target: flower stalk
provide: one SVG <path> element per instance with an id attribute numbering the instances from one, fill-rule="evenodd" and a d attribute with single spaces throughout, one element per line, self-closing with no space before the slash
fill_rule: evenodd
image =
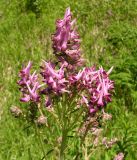
<path id="1" fill-rule="evenodd" d="M 43 140 L 42 139 L 39 131 L 38 128 L 37 124 L 35 124 L 35 131 L 37 138 L 38 136 L 39 143 L 41 147 L 42 153 L 43 151 L 44 159 L 46 160 L 47 158 L 46 151 L 45 153 L 45 148 L 43 144 Z"/>
<path id="2" fill-rule="evenodd" d="M 62 108 L 62 123 L 63 121 L 62 125 L 62 129 L 61 127 L 62 133 L 62 139 L 61 137 L 62 141 L 61 139 L 60 154 L 60 160 L 64 160 L 65 158 L 65 151 L 67 144 L 67 140 L 68 128 L 67 127 L 69 126 L 67 117 L 68 109 L 68 102 L 65 94 L 63 98 L 62 97 L 63 100 L 61 108 L 62 106 L 61 110 Z"/>
<path id="3" fill-rule="evenodd" d="M 19 88 L 21 92 L 21 96 L 20 101 L 24 103 L 29 103 L 28 114 L 30 119 L 33 124 L 35 123 L 35 129 L 45 160 L 47 157 L 45 150 L 44 145 L 37 125 L 46 127 L 49 132 L 45 132 L 47 135 L 47 139 L 52 139 L 53 137 L 52 144 L 54 145 L 57 138 L 55 138 L 55 129 L 57 129 L 59 134 L 61 134 L 61 138 L 60 145 L 55 146 L 55 150 L 59 150 L 59 156 L 60 160 L 65 160 L 65 152 L 67 147 L 68 139 L 68 134 L 75 128 L 76 132 L 83 123 L 83 119 L 88 115 L 90 117 L 95 117 L 96 113 L 103 109 L 111 100 L 113 88 L 114 88 L 114 82 L 109 79 L 109 75 L 112 71 L 112 67 L 108 72 L 101 67 L 97 70 L 95 66 L 89 67 L 85 67 L 84 60 L 82 56 L 82 52 L 80 48 L 81 41 L 78 32 L 77 33 L 76 20 L 72 18 L 72 13 L 68 7 L 63 18 L 56 21 L 56 30 L 52 37 L 52 43 L 53 53 L 56 59 L 55 61 L 47 61 L 43 60 L 42 66 L 40 66 L 41 70 L 39 74 L 36 74 L 36 70 L 31 74 L 32 64 L 31 60 L 26 67 L 23 67 L 19 73 L 20 80 L 18 82 Z M 88 123 L 80 141 L 81 141 L 81 148 L 84 142 L 92 123 Z M 15 107 L 12 112 L 18 111 Z"/>

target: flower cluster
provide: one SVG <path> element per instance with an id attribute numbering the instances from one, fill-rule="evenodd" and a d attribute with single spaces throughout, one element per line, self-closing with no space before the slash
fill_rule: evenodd
<path id="1" fill-rule="evenodd" d="M 78 89 L 79 90 L 83 90 L 82 100 L 81 102 L 82 104 L 86 104 L 90 111 L 90 113 L 92 113 L 96 112 L 99 108 L 104 106 L 109 102 L 111 101 L 111 91 L 113 90 L 114 86 L 114 82 L 109 79 L 109 75 L 112 70 L 112 67 L 107 73 L 101 66 L 97 71 L 94 66 L 92 67 L 86 67 L 76 75 L 70 77 L 70 81 L 72 84 L 77 83 Z M 85 94 L 87 95 L 84 95 Z"/>
<path id="2" fill-rule="evenodd" d="M 22 98 L 20 100 L 23 102 L 28 102 L 30 101 L 35 102 L 39 102 L 40 98 L 39 100 L 40 97 L 38 93 L 38 90 L 40 87 L 38 80 L 38 76 L 35 71 L 31 76 L 30 72 L 31 66 L 32 68 L 32 64 L 29 60 L 29 62 L 26 68 L 24 68 L 20 71 L 19 76 L 21 78 L 18 82 L 19 87 L 20 85 L 20 90 L 22 93 Z"/>
<path id="3" fill-rule="evenodd" d="M 64 17 L 65 18 L 61 20 L 57 20 L 56 25 L 56 33 L 54 34 L 52 39 L 53 43 L 53 47 L 55 55 L 57 56 L 59 61 L 66 64 L 68 68 L 73 69 L 77 68 L 76 67 L 76 66 L 80 66 L 82 65 L 84 61 L 82 57 L 81 59 L 80 43 L 80 39 L 79 35 L 76 30 L 75 24 L 76 20 L 70 20 L 72 19 L 72 15 L 70 11 L 70 8 L 68 8 L 65 13 Z"/>
<path id="4" fill-rule="evenodd" d="M 64 72 L 64 68 L 63 64 L 62 66 L 59 70 L 55 70 L 55 65 L 49 62 L 50 63 L 48 63 L 44 61 L 43 73 L 42 71 L 41 74 L 43 77 L 44 78 L 43 82 L 45 82 L 47 86 L 46 91 L 48 91 L 48 93 L 52 93 L 52 92 L 56 94 L 64 93 L 65 92 L 70 92 L 66 90 L 66 86 L 67 87 L 66 85 L 68 82 L 65 78 Z"/>
<path id="5" fill-rule="evenodd" d="M 86 95 L 84 95 L 82 96 L 83 102 L 84 103 L 89 107 L 90 111 L 90 113 L 92 113 L 96 112 L 99 108 L 104 106 L 109 102 L 111 101 L 111 93 L 110 93 L 113 88 L 114 88 L 113 81 L 110 80 L 108 76 L 112 69 L 112 67 L 107 73 L 101 66 L 99 70 L 95 70 L 95 67 L 90 67 L 92 68 L 84 68 L 82 72 L 80 72 L 79 77 L 78 77 L 80 81 L 81 85 L 81 89 L 83 87 L 84 91 L 86 88 Z"/>
<path id="6" fill-rule="evenodd" d="M 82 71 L 78 71 L 78 67 L 83 65 L 83 59 L 81 55 L 80 46 L 80 38 L 78 33 L 77 33 L 75 24 L 76 20 L 72 20 L 72 15 L 69 8 L 68 8 L 62 20 L 57 20 L 56 25 L 56 31 L 52 38 L 53 44 L 53 49 L 57 59 L 56 62 L 48 62 L 44 61 L 43 64 L 41 73 L 43 80 L 42 80 L 45 85 L 44 89 L 39 91 L 40 87 L 38 80 L 38 75 L 34 72 L 31 76 L 30 71 L 32 64 L 30 61 L 27 66 L 27 67 L 22 69 L 19 75 L 21 79 L 18 83 L 23 96 L 20 101 L 26 102 L 30 101 L 35 102 L 39 102 L 40 100 L 41 94 L 45 94 L 46 99 L 45 103 L 47 107 L 52 105 L 52 99 L 54 96 L 61 96 L 64 92 L 68 93 L 68 96 L 73 95 L 73 92 L 76 88 L 79 96 L 80 94 L 81 104 L 85 104 L 90 112 L 91 113 L 95 113 L 99 109 L 106 105 L 107 103 L 111 101 L 111 92 L 114 88 L 113 83 L 114 82 L 109 79 L 109 75 L 112 70 L 112 67 L 107 73 L 101 66 L 98 71 L 94 66 L 92 67 L 84 67 Z"/>

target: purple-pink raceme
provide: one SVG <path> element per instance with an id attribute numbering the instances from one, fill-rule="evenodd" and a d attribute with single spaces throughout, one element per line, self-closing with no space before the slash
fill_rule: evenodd
<path id="1" fill-rule="evenodd" d="M 95 70 L 95 67 L 86 67 L 75 76 L 73 77 L 71 77 L 71 83 L 77 82 L 79 87 L 78 89 L 83 90 L 82 97 L 82 103 L 86 104 L 90 111 L 90 113 L 94 113 L 95 112 L 100 108 L 104 106 L 109 102 L 111 101 L 111 91 L 113 90 L 114 86 L 114 82 L 109 79 L 109 74 L 112 70 L 113 66 L 107 73 L 101 66 L 99 70 Z"/>
<path id="2" fill-rule="evenodd" d="M 22 93 L 22 98 L 20 100 L 23 102 L 28 102 L 30 101 L 35 102 L 39 102 L 39 99 L 40 97 L 38 93 L 38 89 L 40 88 L 39 82 L 36 80 L 38 80 L 38 76 L 35 71 L 31 76 L 30 72 L 31 66 L 32 68 L 32 63 L 29 61 L 28 65 L 20 71 L 19 76 L 21 78 L 18 82 L 19 87 L 20 85 L 20 90 Z"/>
<path id="3" fill-rule="evenodd" d="M 70 11 L 70 8 L 67 8 L 63 19 L 59 20 L 57 20 L 56 25 L 56 32 L 53 36 L 52 39 L 53 43 L 53 47 L 55 55 L 57 56 L 59 61 L 61 61 L 61 63 L 67 63 L 68 67 L 72 69 L 76 67 L 76 66 L 80 66 L 83 64 L 84 60 L 85 59 L 81 58 L 80 43 L 80 39 L 79 35 L 76 30 L 75 24 L 76 20 L 70 20 L 72 19 L 72 15 Z"/>
<path id="4" fill-rule="evenodd" d="M 40 94 L 45 94 L 46 98 L 45 99 L 45 105 L 49 108 L 52 104 L 54 96 L 62 96 L 63 93 L 69 93 L 68 96 L 73 97 L 74 94 L 78 94 L 80 96 L 82 105 L 86 105 L 90 112 L 90 113 L 94 113 L 98 110 L 103 107 L 109 102 L 111 101 L 112 91 L 114 87 L 114 82 L 109 79 L 109 75 L 112 71 L 113 67 L 107 72 L 101 67 L 97 71 L 95 66 L 91 67 L 85 67 L 80 71 L 78 73 L 78 67 L 83 65 L 84 60 L 81 56 L 80 45 L 80 38 L 77 32 L 75 25 L 76 20 L 72 20 L 72 15 L 69 8 L 67 8 L 63 19 L 57 20 L 56 25 L 56 32 L 52 37 L 54 53 L 57 59 L 54 63 L 52 62 L 48 62 L 44 61 L 44 65 L 42 66 L 42 70 L 41 75 L 42 75 L 45 86 L 42 90 L 39 90 L 41 86 L 38 81 L 38 75 L 34 72 L 31 76 L 30 71 L 32 64 L 30 61 L 27 66 L 20 71 L 19 76 L 22 79 L 18 81 L 22 95 L 21 101 L 26 102 L 40 102 Z"/>
<path id="5" fill-rule="evenodd" d="M 65 78 L 64 70 L 64 66 L 63 64 L 59 70 L 55 70 L 55 65 L 53 63 L 49 62 L 49 63 L 44 61 L 44 65 L 43 70 L 41 73 L 41 75 L 42 75 L 44 79 L 43 82 L 47 83 L 46 84 L 47 89 L 46 87 L 47 94 L 52 93 L 58 94 L 56 95 L 66 92 L 70 92 L 67 90 L 67 86 L 68 82 Z"/>
<path id="6" fill-rule="evenodd" d="M 54 34 L 53 41 L 53 48 L 55 51 L 56 52 L 63 52 L 67 50 L 68 41 L 70 36 L 69 33 L 70 35 L 71 23 L 71 15 L 69 7 L 66 11 L 65 16 L 64 14 L 64 19 L 60 20 L 57 20 L 56 23 L 56 33 Z"/>
<path id="7" fill-rule="evenodd" d="M 68 82 L 70 82 L 66 80 L 65 75 L 64 69 L 65 65 L 66 64 L 61 64 L 63 65 L 59 68 L 61 69 L 56 70 L 55 68 L 55 64 L 52 64 L 54 63 L 44 61 L 44 66 L 42 66 L 42 70 L 41 74 L 43 78 L 43 82 L 46 84 L 46 88 L 40 93 L 46 94 L 45 102 L 45 106 L 47 107 L 51 107 L 52 105 L 52 100 L 51 95 L 60 95 L 64 93 L 65 92 L 69 93 L 68 88 Z"/>

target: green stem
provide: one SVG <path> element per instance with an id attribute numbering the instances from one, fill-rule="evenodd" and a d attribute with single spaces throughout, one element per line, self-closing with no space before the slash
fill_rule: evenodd
<path id="1" fill-rule="evenodd" d="M 81 136 L 80 144 L 81 149 L 85 141 L 85 139 L 91 126 L 91 123 L 89 123 L 86 128 L 86 130 L 83 136 L 82 138 Z M 75 160 L 77 160 L 79 158 L 80 152 L 78 150 Z M 83 125 L 85 123 L 84 121 Z M 81 124 L 81 126 L 82 126 L 82 125 Z"/>
<path id="2" fill-rule="evenodd" d="M 64 160 L 65 159 L 64 155 L 65 147 L 66 149 L 67 136 L 67 130 L 63 130 L 62 135 L 62 140 L 60 152 L 60 160 Z"/>
<path id="3" fill-rule="evenodd" d="M 45 159 L 46 159 L 47 156 L 45 152 L 44 147 L 42 140 L 42 139 L 38 130 L 37 125 L 35 125 L 35 128 L 36 134 L 39 140 L 39 142 L 41 146 L 42 151 Z"/>
<path id="4" fill-rule="evenodd" d="M 86 130 L 82 138 L 81 139 L 81 148 L 84 143 L 86 137 L 91 126 L 91 123 L 89 123 L 86 128 Z"/>
<path id="5" fill-rule="evenodd" d="M 61 117 L 62 121 L 62 138 L 60 150 L 60 160 L 64 160 L 65 159 L 65 155 L 64 152 L 66 147 L 67 139 L 67 135 L 68 131 L 67 127 L 68 123 L 67 125 L 67 120 L 66 113 L 67 115 L 68 106 L 66 97 L 63 97 L 62 110 L 62 117 L 61 115 L 62 119 Z"/>
<path id="6" fill-rule="evenodd" d="M 78 123 L 79 119 L 79 117 L 80 119 L 83 112 L 83 110 L 81 110 L 79 114 L 77 114 L 75 118 L 73 123 L 71 125 L 70 123 L 69 130 L 71 130 L 73 128 L 77 121 Z"/>

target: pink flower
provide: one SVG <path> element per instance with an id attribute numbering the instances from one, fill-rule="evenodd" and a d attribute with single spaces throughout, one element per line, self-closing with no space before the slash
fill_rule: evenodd
<path id="1" fill-rule="evenodd" d="M 82 103 L 86 104 L 86 105 L 89 109 L 90 113 L 92 113 L 96 112 L 99 108 L 104 106 L 109 102 L 111 101 L 111 92 L 113 89 L 114 88 L 113 81 L 112 82 L 109 78 L 108 71 L 108 74 L 101 66 L 99 70 L 95 70 L 95 67 L 91 67 L 89 68 L 84 68 L 82 72 L 81 70 L 77 75 L 72 78 L 71 77 L 71 82 L 73 82 L 78 81 L 80 85 L 80 91 L 83 87 L 83 91 L 86 90 L 86 96 L 83 95 L 82 98 Z"/>
<path id="2" fill-rule="evenodd" d="M 67 8 L 63 19 L 61 20 L 57 20 L 56 25 L 56 33 L 54 34 L 52 39 L 53 43 L 53 47 L 55 55 L 56 55 L 61 62 L 62 63 L 68 62 L 66 63 L 68 63 L 66 67 L 73 69 L 77 67 L 75 66 L 79 66 L 83 65 L 84 60 L 81 58 L 80 43 L 79 35 L 76 30 L 75 24 L 76 20 L 70 20 L 72 19 L 72 15 L 70 11 L 70 8 Z"/>
<path id="3" fill-rule="evenodd" d="M 114 160 L 124 160 L 124 154 L 121 152 L 119 153 L 115 156 Z"/>
<path id="4" fill-rule="evenodd" d="M 37 82 L 38 78 L 38 75 L 34 72 L 31 76 L 30 72 L 31 66 L 32 68 L 32 64 L 29 60 L 29 62 L 26 68 L 24 68 L 20 71 L 19 76 L 22 79 L 18 81 L 18 83 L 20 87 L 20 91 L 22 92 L 22 96 L 23 96 L 20 100 L 23 102 L 27 102 L 31 101 L 34 102 L 38 102 L 40 97 L 38 93 L 38 91 L 40 87 L 39 82 Z"/>
<path id="5" fill-rule="evenodd" d="M 52 92 L 56 94 L 64 93 L 65 92 L 70 92 L 67 89 L 67 85 L 68 81 L 65 78 L 64 72 L 64 68 L 63 64 L 59 70 L 55 70 L 55 65 L 54 65 L 51 63 L 44 62 L 45 65 L 43 69 L 42 73 L 41 73 L 44 79 L 43 82 L 45 82 L 47 86 L 46 92 L 48 92 L 45 94 L 50 94 L 50 91 L 52 94 Z"/>
<path id="6" fill-rule="evenodd" d="M 27 66 L 25 67 L 27 68 L 24 68 L 20 71 L 19 76 L 19 77 L 22 79 L 18 81 L 18 84 L 21 85 L 25 85 L 27 80 L 29 79 L 30 71 L 30 70 L 32 66 L 32 62 L 29 61 Z"/>
<path id="7" fill-rule="evenodd" d="M 41 86 L 38 81 L 38 76 L 35 72 L 32 74 L 29 72 L 33 64 L 29 61 L 28 65 L 21 70 L 19 74 L 20 80 L 17 82 L 20 87 L 20 91 L 22 92 L 22 96 L 21 101 L 26 102 L 32 101 L 33 102 L 40 102 L 40 94 L 46 94 L 45 103 L 46 107 L 51 107 L 53 102 L 54 102 L 52 98 L 60 96 L 64 93 L 69 93 L 68 97 L 73 97 L 73 95 L 77 94 L 81 97 L 80 104 L 86 105 L 90 113 L 93 114 L 97 112 L 100 108 L 104 107 L 107 103 L 111 101 L 111 92 L 114 87 L 113 81 L 109 80 L 109 75 L 113 68 L 111 68 L 107 73 L 101 66 L 98 71 L 94 66 L 92 67 L 86 67 L 82 69 L 82 70 L 78 72 L 78 68 L 83 65 L 84 61 L 81 55 L 80 44 L 81 41 L 75 24 L 77 20 L 72 20 L 72 15 L 69 8 L 67 8 L 65 13 L 64 18 L 56 21 L 56 31 L 52 38 L 53 43 L 52 48 L 53 46 L 54 53 L 57 59 L 54 63 L 44 61 L 44 65 L 41 73 L 45 87 L 44 89 L 40 91 Z"/>
<path id="8" fill-rule="evenodd" d="M 71 23 L 71 17 L 70 8 L 68 8 L 67 7 L 66 12 L 64 16 L 64 19 L 60 20 L 57 20 L 56 25 L 56 32 L 53 38 L 53 46 L 54 50 L 58 52 L 65 51 L 67 49 L 67 45 L 69 37 L 70 28 L 71 26 L 70 21 Z"/>

